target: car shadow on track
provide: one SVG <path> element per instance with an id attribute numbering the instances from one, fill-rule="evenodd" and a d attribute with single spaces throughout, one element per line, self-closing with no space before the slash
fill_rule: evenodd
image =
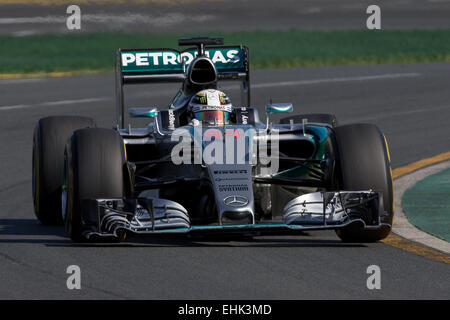
<path id="1" fill-rule="evenodd" d="M 257 236 L 252 237 L 248 236 L 229 236 L 213 237 L 209 236 L 192 238 L 185 235 L 165 236 L 136 236 L 128 237 L 125 241 L 118 243 L 89 243 L 51 244 L 48 246 L 94 247 L 118 247 L 139 248 L 146 247 L 150 248 L 155 247 L 209 247 L 213 248 L 226 247 L 232 247 L 241 248 L 250 247 L 255 248 L 284 247 L 365 247 L 365 244 L 353 243 L 344 243 L 340 240 L 328 239 L 304 239 L 310 235 L 305 233 L 301 235 L 286 237 L 275 236 L 260 238 Z"/>
<path id="2" fill-rule="evenodd" d="M 0 219 L 0 244 L 7 243 L 26 243 L 49 244 L 69 244 L 72 242 L 66 236 L 63 226 L 50 226 L 41 224 L 37 219 Z"/>
<path id="3" fill-rule="evenodd" d="M 353 243 L 344 243 L 338 239 L 329 238 L 331 233 L 324 233 L 325 239 L 312 236 L 313 233 L 304 232 L 297 235 L 269 236 L 227 235 L 209 235 L 192 237 L 184 235 L 160 236 L 140 236 L 130 235 L 123 241 L 119 243 L 106 243 L 102 242 L 90 243 L 73 243 L 66 235 L 63 226 L 50 226 L 41 224 L 38 220 L 32 219 L 0 219 L 0 244 L 5 243 L 31 243 L 42 244 L 51 247 L 131 247 L 236 247 L 347 247 L 365 247 L 365 244 Z"/>

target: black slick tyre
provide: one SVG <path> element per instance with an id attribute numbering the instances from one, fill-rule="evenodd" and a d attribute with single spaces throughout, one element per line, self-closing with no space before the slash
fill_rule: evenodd
<path id="1" fill-rule="evenodd" d="M 69 237 L 75 242 L 83 242 L 87 240 L 85 236 L 86 232 L 97 230 L 98 226 L 97 214 L 83 208 L 83 200 L 99 198 L 125 198 L 124 168 L 126 164 L 124 146 L 122 138 L 116 131 L 110 129 L 96 128 L 75 131 L 66 147 L 65 158 L 63 192 L 63 213 L 66 231 Z"/>
<path id="2" fill-rule="evenodd" d="M 33 140 L 32 161 L 32 192 L 35 216 L 44 224 L 62 224 L 61 205 L 61 192 L 64 149 L 67 141 L 75 130 L 88 127 L 96 127 L 95 123 L 93 119 L 85 117 L 71 116 L 51 116 L 39 120 L 34 130 Z"/>
<path id="3" fill-rule="evenodd" d="M 383 203 L 385 215 L 381 217 L 381 227 L 376 229 L 359 229 L 345 228 L 337 230 L 337 234 L 344 242 L 373 242 L 384 239 L 389 235 L 393 221 L 394 210 L 393 205 L 393 186 L 391 169 L 388 148 L 386 140 L 383 134 L 378 127 L 372 124 L 351 124 L 334 128 L 339 151 L 339 171 L 338 176 L 340 190 L 373 190 L 382 191 L 383 195 Z"/>

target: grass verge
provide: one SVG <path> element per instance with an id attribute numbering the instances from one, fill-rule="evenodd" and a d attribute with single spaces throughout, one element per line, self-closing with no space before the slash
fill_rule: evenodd
<path id="1" fill-rule="evenodd" d="M 210 36 L 224 36 L 226 45 L 245 44 L 250 48 L 250 56 L 251 68 L 314 66 L 352 64 L 399 63 L 450 61 L 450 30 L 365 30 L 343 31 L 304 31 L 300 30 L 235 32 L 228 33 L 210 32 L 200 34 Z M 113 72 L 116 48 L 150 48 L 154 47 L 177 48 L 177 39 L 181 37 L 198 36 L 198 34 L 166 33 L 162 34 L 142 33 L 135 34 L 119 33 L 76 33 L 59 35 L 55 34 L 36 35 L 20 37 L 8 36 L 0 36 L 0 74 L 73 72 L 77 73 L 94 72 Z"/>

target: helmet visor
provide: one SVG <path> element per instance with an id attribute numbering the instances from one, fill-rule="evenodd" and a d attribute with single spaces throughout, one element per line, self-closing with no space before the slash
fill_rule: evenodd
<path id="1" fill-rule="evenodd" d="M 230 123 L 229 122 L 229 113 L 227 112 L 212 110 L 207 110 L 209 111 L 204 111 L 195 113 L 195 118 L 200 121 L 205 123 L 221 125 Z"/>

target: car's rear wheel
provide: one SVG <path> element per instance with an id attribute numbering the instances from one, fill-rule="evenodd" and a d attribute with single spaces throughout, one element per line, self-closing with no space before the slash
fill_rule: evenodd
<path id="1" fill-rule="evenodd" d="M 115 130 L 96 128 L 94 129 L 84 129 L 75 131 L 66 147 L 65 155 L 64 178 L 62 198 L 63 206 L 63 213 L 66 231 L 72 240 L 76 242 L 83 242 L 87 240 L 85 236 L 87 231 L 96 231 L 98 226 L 97 216 L 83 207 L 83 199 L 108 198 L 123 198 L 126 194 L 126 186 L 124 176 L 124 168 L 126 161 L 123 141 L 121 137 Z M 119 239 L 124 237 L 124 232 L 117 235 Z"/>
<path id="2" fill-rule="evenodd" d="M 280 120 L 280 124 L 289 124 L 292 119 L 295 123 L 302 123 L 302 120 L 305 119 L 309 122 L 324 123 L 329 124 L 335 127 L 338 125 L 337 118 L 332 114 L 302 114 L 300 115 L 295 115 L 288 117 L 283 118 Z"/>
<path id="3" fill-rule="evenodd" d="M 390 232 L 393 220 L 394 209 L 393 206 L 393 188 L 391 168 L 387 143 L 384 136 L 378 127 L 372 124 L 353 124 L 336 127 L 335 130 L 336 138 L 339 150 L 339 175 L 338 179 L 339 189 L 344 190 L 373 190 L 382 191 L 385 216 L 381 217 L 382 227 L 375 229 L 362 229 L 344 228 L 337 231 L 337 235 L 344 241 L 349 242 L 373 242 L 386 238 Z"/>
<path id="4" fill-rule="evenodd" d="M 53 116 L 40 119 L 35 128 L 33 139 L 32 164 L 32 191 L 35 216 L 44 224 L 62 224 L 61 207 L 61 196 L 62 174 L 64 149 L 67 141 L 75 130 L 87 127 L 96 127 L 95 123 L 93 119 L 85 117 L 71 116 Z"/>

